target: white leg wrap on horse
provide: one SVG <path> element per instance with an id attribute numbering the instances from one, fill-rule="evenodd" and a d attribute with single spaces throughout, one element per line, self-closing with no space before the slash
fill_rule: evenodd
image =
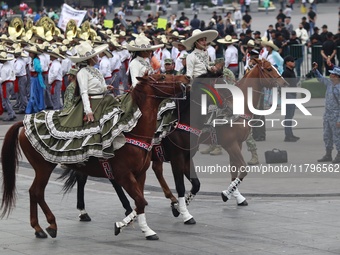
<path id="1" fill-rule="evenodd" d="M 80 211 L 80 215 L 83 215 L 87 213 L 85 209 L 81 210 Z"/>
<path id="2" fill-rule="evenodd" d="M 125 227 L 136 218 L 137 214 L 135 210 L 133 210 L 129 215 L 122 220 L 122 222 L 116 222 L 116 226 L 121 229 L 121 228 Z"/>
<path id="3" fill-rule="evenodd" d="M 190 192 L 186 195 L 185 200 L 187 207 L 193 200 L 195 196 L 195 195 Z"/>
<path id="4" fill-rule="evenodd" d="M 189 213 L 189 212 L 186 206 L 185 199 L 184 197 L 180 197 L 178 198 L 179 206 L 179 211 L 181 214 L 185 223 L 187 221 L 194 217 Z"/>
<path id="5" fill-rule="evenodd" d="M 227 190 L 222 191 L 222 192 L 229 200 L 231 197 L 232 193 L 236 190 L 238 186 L 241 182 L 242 181 L 238 178 L 237 178 L 233 181 L 232 181 Z"/>
<path id="6" fill-rule="evenodd" d="M 156 231 L 155 233 L 151 228 L 148 227 L 146 220 L 145 213 L 141 214 L 139 214 L 138 217 L 138 222 L 140 227 L 142 231 L 145 235 L 146 237 L 154 235 L 156 235 Z"/>
<path id="7" fill-rule="evenodd" d="M 234 192 L 232 194 L 235 199 L 236 197 L 237 204 L 239 204 L 243 203 L 246 199 L 239 191 L 237 187 Z"/>

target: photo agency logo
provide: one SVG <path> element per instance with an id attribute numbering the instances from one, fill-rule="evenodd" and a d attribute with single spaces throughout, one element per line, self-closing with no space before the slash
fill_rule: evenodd
<path id="1" fill-rule="evenodd" d="M 228 89 L 232 96 L 232 109 L 233 115 L 246 116 L 245 106 L 248 108 L 252 115 L 263 116 L 267 116 L 272 114 L 277 110 L 279 95 L 277 87 L 272 88 L 272 102 L 269 109 L 262 110 L 256 109 L 253 103 L 253 94 L 259 91 L 253 91 L 252 87 L 247 87 L 247 97 L 246 99 L 241 89 L 236 86 L 228 84 L 215 84 L 214 90 L 210 90 L 202 88 L 200 89 L 204 92 L 201 96 L 201 115 L 208 115 L 208 96 L 215 106 L 220 105 L 222 100 L 218 92 L 218 89 Z M 311 94 L 309 90 L 297 87 L 281 87 L 280 95 L 281 103 L 281 115 L 286 116 L 286 104 L 294 104 L 304 115 L 312 115 L 303 104 L 309 102 L 311 98 Z M 266 123 L 261 119 L 247 118 L 243 118 L 243 120 L 237 119 L 236 120 L 221 118 L 216 118 L 211 121 L 214 128 L 218 125 L 240 125 L 252 127 L 260 127 L 271 123 L 271 127 L 279 124 L 283 127 L 295 127 L 299 123 L 294 119 L 283 119 L 285 120 L 265 118 Z M 286 94 L 296 94 L 300 93 L 301 98 L 290 98 Z M 245 105 L 245 100 L 247 100 L 247 105 Z"/>

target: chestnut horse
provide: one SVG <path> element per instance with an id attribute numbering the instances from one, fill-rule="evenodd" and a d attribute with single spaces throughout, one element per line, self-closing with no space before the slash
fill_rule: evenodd
<path id="1" fill-rule="evenodd" d="M 207 138 L 204 134 L 200 137 L 197 135 L 202 127 L 205 119 L 201 114 L 201 92 L 200 94 L 199 84 L 206 84 L 210 85 L 217 80 L 213 79 L 210 74 L 200 76 L 197 80 L 193 81 L 190 98 L 190 118 L 183 113 L 180 121 L 190 128 L 188 132 L 181 130 L 173 133 L 161 141 L 168 156 L 169 154 L 176 187 L 178 193 L 179 201 L 184 200 L 185 187 L 184 182 L 184 174 L 192 184 L 192 188 L 185 198 L 186 206 L 190 203 L 200 188 L 200 183 L 196 175 L 192 158 L 198 150 L 198 144 L 206 142 Z M 248 173 L 245 171 L 239 172 L 240 168 L 246 165 L 242 155 L 242 144 L 248 137 L 250 130 L 250 124 L 233 126 L 227 125 L 218 125 L 215 127 L 218 143 L 228 152 L 230 160 L 230 165 L 235 167 L 237 171 L 231 172 L 231 183 L 228 188 L 220 193 L 224 202 L 230 199 L 231 195 L 236 198 L 238 205 L 247 205 L 245 198 L 242 196 L 237 187 Z M 241 116 L 240 123 L 244 117 L 247 124 L 252 116 L 247 103 L 248 93 L 248 88 L 252 87 L 253 91 L 252 102 L 252 106 L 257 106 L 260 99 L 263 87 L 271 88 L 275 86 L 285 86 L 287 83 L 272 65 L 268 61 L 264 60 L 254 59 L 254 66 L 236 85 L 243 93 L 245 99 L 244 104 L 244 116 Z M 173 213 L 177 218 L 178 214 L 174 209 L 175 197 L 170 190 L 163 176 L 162 162 L 158 161 L 153 157 L 153 168 L 160 183 L 166 197 L 171 199 Z M 232 100 L 230 92 L 225 89 L 218 89 L 223 99 L 231 104 Z M 184 216 L 182 212 L 184 209 L 177 207 L 179 212 Z"/>
<path id="2" fill-rule="evenodd" d="M 1 206 L 2 212 L 2 217 L 10 213 L 15 204 L 16 173 L 19 153 L 19 143 L 22 150 L 35 171 L 35 178 L 29 190 L 30 198 L 30 220 L 32 228 L 34 228 L 36 237 L 41 238 L 47 238 L 46 234 L 39 224 L 38 219 L 38 205 L 40 206 L 45 215 L 49 225 L 46 230 L 53 239 L 57 236 L 57 226 L 56 219 L 46 202 L 44 196 L 46 186 L 53 170 L 57 164 L 47 161 L 31 144 L 25 134 L 25 127 L 19 132 L 20 128 L 23 127 L 23 122 L 16 122 L 8 131 L 5 136 L 1 154 L 2 158 L 3 190 L 3 197 Z M 143 194 L 146 172 L 150 164 L 151 154 L 149 148 L 143 148 L 127 142 L 123 147 L 115 151 L 115 156 L 107 160 L 112 170 L 113 176 L 117 183 L 125 189 L 131 198 L 135 201 L 136 209 L 120 222 L 115 222 L 115 235 L 119 234 L 122 228 L 127 226 L 137 216 L 139 225 L 147 240 L 158 240 L 158 236 L 147 224 L 144 211 L 146 202 Z M 158 107 L 161 102 L 164 98 L 175 97 L 183 93 L 184 85 L 189 82 L 186 76 L 162 75 L 159 74 L 150 76 L 138 77 L 139 83 L 131 92 L 132 99 L 139 108 L 142 114 L 138 120 L 136 126 L 128 133 L 123 133 L 133 141 L 150 145 L 156 128 L 156 123 Z M 96 177 L 107 177 L 102 168 L 98 158 L 90 157 L 89 160 L 81 164 L 74 164 L 70 165 L 72 169 Z"/>

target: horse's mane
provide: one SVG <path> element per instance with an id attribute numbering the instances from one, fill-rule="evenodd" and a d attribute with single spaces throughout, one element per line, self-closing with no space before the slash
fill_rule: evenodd
<path id="1" fill-rule="evenodd" d="M 147 95 L 144 93 L 143 88 L 144 84 L 143 83 L 139 81 L 134 88 L 133 88 L 131 92 L 131 96 L 133 100 L 137 105 L 141 105 L 145 100 Z"/>
<path id="2" fill-rule="evenodd" d="M 205 74 L 203 74 L 195 78 L 194 79 L 195 82 L 195 79 L 204 78 L 218 78 L 222 76 L 224 74 L 222 73 L 224 72 L 220 71 L 216 73 L 214 73 L 209 71 Z"/>

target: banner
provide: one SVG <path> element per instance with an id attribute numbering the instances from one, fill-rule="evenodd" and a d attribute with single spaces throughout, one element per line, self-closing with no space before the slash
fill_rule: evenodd
<path id="1" fill-rule="evenodd" d="M 157 28 L 161 28 L 166 29 L 167 21 L 167 19 L 159 18 L 158 17 Z"/>
<path id="2" fill-rule="evenodd" d="M 63 4 L 58 24 L 58 27 L 65 31 L 68 21 L 72 19 L 76 21 L 78 27 L 80 26 L 87 12 L 86 10 L 77 10 L 66 4 Z"/>
<path id="3" fill-rule="evenodd" d="M 104 20 L 104 22 L 103 26 L 106 28 L 113 28 L 114 27 L 114 23 L 113 20 Z"/>

